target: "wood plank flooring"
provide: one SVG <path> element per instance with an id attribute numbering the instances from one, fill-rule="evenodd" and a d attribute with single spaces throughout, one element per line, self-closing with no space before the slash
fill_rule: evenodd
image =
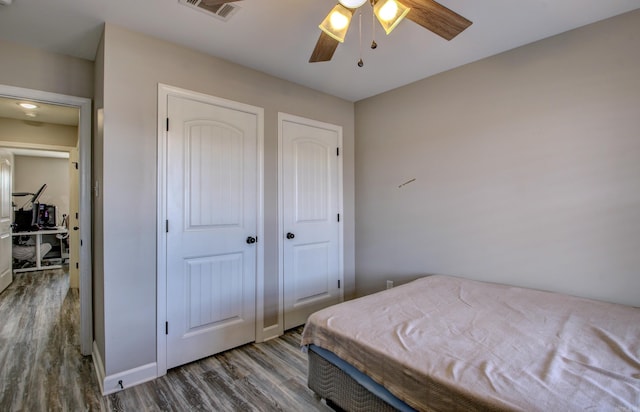
<path id="1" fill-rule="evenodd" d="M 68 289 L 68 274 L 60 270 L 16 274 L 12 285 L 0 294 L 0 411 L 331 411 L 328 407 L 314 397 L 306 385 L 307 359 L 299 347 L 301 328 L 293 329 L 281 337 L 261 344 L 251 344 L 170 370 L 166 376 L 105 397 L 101 397 L 91 358 L 80 355 L 78 334 L 79 304 L 77 289 Z"/>

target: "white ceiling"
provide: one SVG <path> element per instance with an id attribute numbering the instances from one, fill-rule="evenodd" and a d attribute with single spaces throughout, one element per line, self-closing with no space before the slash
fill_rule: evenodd
<path id="1" fill-rule="evenodd" d="M 404 21 L 387 37 L 379 26 L 376 30 L 376 40 L 379 46 L 374 52 L 368 48 L 371 38 L 371 6 L 363 6 L 363 68 L 356 65 L 359 55 L 358 20 L 354 19 L 344 44 L 340 45 L 331 62 L 309 64 L 308 60 L 319 35 L 318 25 L 333 6 L 336 0 L 243 0 L 235 4 L 242 8 L 226 23 L 180 4 L 175 0 L 14 0 L 10 6 L 0 6 L 0 39 L 25 44 L 59 53 L 93 60 L 104 21 L 193 48 L 212 55 L 352 101 L 356 101 L 489 56 L 590 23 L 639 8 L 640 0 L 441 0 L 442 4 L 472 21 L 473 25 L 453 40 L 448 42 L 408 20 Z"/>

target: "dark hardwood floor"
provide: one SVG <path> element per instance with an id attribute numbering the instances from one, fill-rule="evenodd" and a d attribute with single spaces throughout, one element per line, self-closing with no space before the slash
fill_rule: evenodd
<path id="1" fill-rule="evenodd" d="M 259 344 L 251 344 L 170 370 L 166 376 L 104 397 L 100 395 L 91 358 L 80 355 L 78 334 L 79 304 L 77 289 L 69 289 L 68 275 L 62 270 L 47 271 L 16 274 L 13 284 L 0 294 L 0 411 L 260 411 L 326 411 L 330 409 L 314 397 L 306 385 L 307 359 L 299 347 L 301 328 L 294 329 L 279 338 Z"/>

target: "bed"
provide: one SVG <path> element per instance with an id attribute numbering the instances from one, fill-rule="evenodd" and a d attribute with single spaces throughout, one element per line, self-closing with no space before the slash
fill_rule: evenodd
<path id="1" fill-rule="evenodd" d="M 615 411 L 640 412 L 640 308 L 608 303 L 560 294 L 475 281 L 449 276 L 427 276 L 404 285 L 327 308 L 311 315 L 303 331 L 301 344 L 309 353 L 309 387 L 336 409 L 355 411 L 393 410 L 446 411 Z"/>

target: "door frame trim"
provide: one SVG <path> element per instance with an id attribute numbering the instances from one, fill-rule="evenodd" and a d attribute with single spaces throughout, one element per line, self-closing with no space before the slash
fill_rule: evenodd
<path id="1" fill-rule="evenodd" d="M 157 292 L 157 377 L 165 375 L 167 371 L 167 346 L 165 330 L 165 324 L 167 317 L 167 269 L 166 260 L 167 238 L 165 227 L 167 216 L 166 203 L 167 195 L 166 191 L 167 181 L 166 169 L 167 165 L 167 146 L 168 140 L 166 128 L 166 123 L 168 115 L 168 96 L 176 96 L 216 105 L 253 114 L 257 116 L 257 151 L 256 162 L 258 191 L 257 196 L 257 235 L 258 241 L 256 245 L 256 287 L 255 296 L 256 310 L 255 317 L 256 329 L 255 334 L 257 343 L 264 340 L 263 326 L 264 322 L 264 217 L 264 173 L 263 169 L 264 155 L 264 108 L 250 105 L 165 84 L 158 82 L 157 165 L 157 280 L 156 286 Z"/>
<path id="2" fill-rule="evenodd" d="M 79 215 L 80 237 L 82 243 L 80 247 L 79 278 L 80 316 L 80 349 L 82 354 L 86 356 L 91 354 L 93 349 L 92 272 L 92 201 L 91 174 L 92 134 L 91 130 L 92 120 L 92 101 L 88 98 L 61 94 L 0 84 L 0 96 L 18 99 L 27 99 L 47 103 L 75 107 L 79 109 L 78 137 L 79 175 Z"/>
<path id="3" fill-rule="evenodd" d="M 319 121 L 282 112 L 278 112 L 278 252 L 278 281 L 279 285 L 278 290 L 279 295 L 278 302 L 278 323 L 268 328 L 273 334 L 269 338 L 278 336 L 284 334 L 284 239 L 285 235 L 284 220 L 283 159 L 283 123 L 287 121 L 318 128 L 326 129 L 337 133 L 338 141 L 338 146 L 342 152 L 343 144 L 343 127 L 333 124 Z M 339 227 L 338 249 L 339 253 L 338 260 L 340 274 L 339 277 L 342 285 L 339 292 L 341 301 L 344 300 L 344 223 L 343 184 L 343 152 L 338 156 L 338 207 L 342 218 Z"/>

